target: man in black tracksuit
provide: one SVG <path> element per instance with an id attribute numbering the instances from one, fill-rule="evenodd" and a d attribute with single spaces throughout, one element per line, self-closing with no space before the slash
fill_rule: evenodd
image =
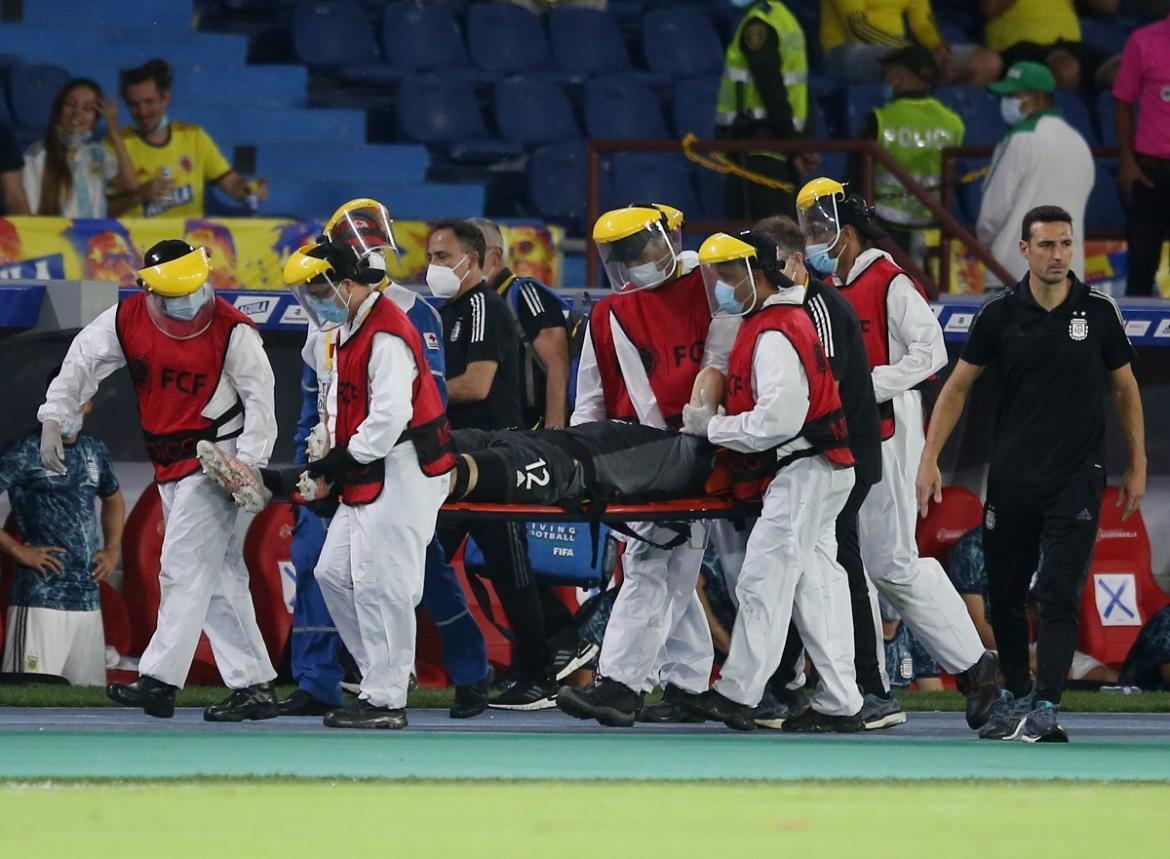
<path id="1" fill-rule="evenodd" d="M 1124 505 L 1123 519 L 1136 510 L 1145 492 L 1146 464 L 1141 399 L 1131 366 L 1135 356 L 1115 301 L 1084 284 L 1068 269 L 1073 243 L 1073 225 L 1067 211 L 1044 205 L 1028 212 L 1023 221 L 1020 248 L 1030 270 L 1018 284 L 983 304 L 972 325 L 964 349 L 936 404 L 917 477 L 919 507 L 924 511 L 931 497 L 940 500 L 939 452 L 959 419 L 969 389 L 984 368 L 995 365 L 999 395 L 983 527 L 983 535 L 993 627 L 1006 686 L 989 722 L 980 731 L 981 738 L 1066 742 L 1067 736 L 1056 717 L 1077 640 L 1082 592 L 1091 563 L 1104 484 L 1104 396 L 1113 394 L 1130 452 L 1130 464 L 1120 483 L 1117 502 Z M 1034 570 L 1038 608 L 1036 681 L 1030 679 L 1026 602 Z"/>
<path id="2" fill-rule="evenodd" d="M 837 558 L 848 576 L 853 619 L 856 675 L 865 700 L 861 717 L 867 728 L 883 727 L 905 721 L 905 715 L 885 689 L 880 673 L 877 650 L 878 632 L 871 593 L 861 556 L 858 533 L 858 513 L 871 487 L 881 480 L 881 440 L 879 416 L 862 331 L 852 304 L 833 287 L 809 276 L 803 264 L 805 239 L 797 223 L 787 216 L 773 216 L 757 223 L 752 229 L 771 239 L 785 258 L 786 272 L 795 282 L 808 284 L 804 306 L 815 326 L 836 379 L 849 430 L 850 448 L 856 461 L 854 486 L 836 522 Z M 801 699 L 784 693 L 784 687 L 795 678 L 795 666 L 804 644 L 792 626 L 780 666 L 769 684 L 769 691 L 780 700 L 799 703 Z M 760 724 L 778 728 L 781 718 L 762 711 L 756 714 Z"/>

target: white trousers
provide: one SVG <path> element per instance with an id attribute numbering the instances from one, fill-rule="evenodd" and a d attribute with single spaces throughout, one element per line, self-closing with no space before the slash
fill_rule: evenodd
<path id="1" fill-rule="evenodd" d="M 186 679 L 201 631 L 207 634 L 219 672 L 229 688 L 240 688 L 269 681 L 276 676 L 255 618 L 255 612 L 249 588 L 249 574 L 242 557 L 242 540 L 235 530 L 239 511 L 230 496 L 199 471 L 178 481 L 159 485 L 165 528 L 161 557 L 160 583 L 161 595 L 156 630 L 140 660 L 139 673 L 181 688 Z M 224 446 L 234 455 L 234 444 Z"/>
<path id="2" fill-rule="evenodd" d="M 106 682 L 105 642 L 101 611 L 71 611 L 13 605 L 8 608 L 3 664 L 2 671 L 48 674 L 65 677 L 72 685 L 104 686 Z"/>
<path id="3" fill-rule="evenodd" d="M 882 480 L 871 489 L 860 510 L 859 540 L 866 571 L 883 598 L 896 610 L 917 639 L 945 670 L 954 675 L 972 666 L 985 651 L 963 601 L 936 559 L 919 557 L 916 540 L 917 504 L 915 480 L 925 442 L 921 396 L 916 390 L 900 394 L 893 400 L 896 428 L 894 436 L 882 442 Z M 879 641 L 878 654 L 883 663 L 884 648 Z"/>
<path id="4" fill-rule="evenodd" d="M 853 715 L 861 709 L 862 699 L 856 684 L 850 600 L 846 574 L 836 559 L 835 521 L 853 485 L 853 469 L 835 469 L 821 456 L 800 459 L 780 470 L 765 492 L 760 516 L 751 530 L 736 588 L 738 610 L 729 653 L 714 689 L 734 701 L 753 707 L 759 704 L 767 682 L 780 663 L 790 621 L 795 621 L 819 678 L 813 706 L 826 715 Z"/>
<path id="5" fill-rule="evenodd" d="M 690 522 L 689 541 L 668 551 L 639 540 L 628 540 L 622 559 L 623 581 L 605 632 L 599 663 L 599 673 L 638 692 L 648 692 L 656 685 L 655 676 L 661 673 L 665 680 L 695 693 L 707 687 L 713 660 L 713 649 L 707 624 L 695 591 L 709 528 L 707 521 Z M 659 544 L 669 542 L 676 532 L 651 523 L 630 523 L 631 530 Z M 676 628 L 683 631 L 675 643 L 667 647 L 668 635 Z"/>
<path id="6" fill-rule="evenodd" d="M 438 511 L 447 495 L 448 477 L 428 477 L 420 469 L 412 443 L 397 445 L 386 459 L 385 484 L 379 498 L 368 504 L 353 506 L 342 503 L 330 522 L 315 573 L 328 611 L 362 675 L 360 697 L 379 707 L 405 708 L 409 679 L 414 663 L 416 636 L 415 608 L 422 598 L 426 547 L 433 537 Z"/>

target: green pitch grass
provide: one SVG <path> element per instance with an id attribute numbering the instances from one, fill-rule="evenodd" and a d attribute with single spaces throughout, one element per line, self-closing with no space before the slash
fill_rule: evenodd
<path id="1" fill-rule="evenodd" d="M 1165 849 L 1164 812 L 1170 801 L 1170 786 L 1055 784 L 1036 785 L 947 782 L 926 785 L 845 783 L 735 784 L 719 782 L 655 785 L 637 783 L 511 782 L 453 783 L 255 781 L 15 783 L 0 786 L 0 841 L 5 856 L 186 857 L 385 855 L 413 857 L 474 856 L 554 857 L 703 856 L 943 857 L 1040 856 L 1162 855 Z"/>

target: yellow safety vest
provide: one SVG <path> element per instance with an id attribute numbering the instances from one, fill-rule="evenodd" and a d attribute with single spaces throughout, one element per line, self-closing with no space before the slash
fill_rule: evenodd
<path id="1" fill-rule="evenodd" d="M 936 193 L 941 184 L 941 152 L 945 147 L 962 145 L 966 127 L 959 116 L 936 99 L 929 97 L 902 97 L 875 109 L 878 127 L 878 142 L 919 184 Z M 878 215 L 889 223 L 907 226 L 928 226 L 935 220 L 926 207 L 909 193 L 893 175 L 879 165 L 875 175 L 875 208 Z"/>
<path id="2" fill-rule="evenodd" d="M 744 117 L 760 120 L 767 119 L 767 112 L 754 82 L 744 53 L 740 46 L 741 34 L 748 23 L 754 20 L 761 20 L 777 32 L 780 44 L 781 71 L 792 111 L 794 128 L 801 133 L 806 128 L 809 110 L 807 50 L 804 33 L 796 17 L 781 3 L 774 0 L 764 0 L 752 6 L 744 16 L 727 50 L 716 110 L 716 124 L 722 126 L 731 126 Z"/>

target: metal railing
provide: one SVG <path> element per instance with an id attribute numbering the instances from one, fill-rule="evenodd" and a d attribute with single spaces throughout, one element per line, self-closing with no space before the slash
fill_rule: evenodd
<path id="1" fill-rule="evenodd" d="M 764 151 L 781 154 L 846 152 L 862 154 L 862 192 L 867 200 L 873 201 L 875 163 L 879 164 L 903 185 L 908 193 L 927 208 L 947 235 L 958 240 L 996 276 L 1007 282 L 1015 280 L 965 226 L 951 212 L 951 207 L 947 206 L 908 174 L 906 170 L 875 142 L 868 140 L 708 140 L 694 141 L 691 148 L 697 152 L 747 153 Z M 588 143 L 587 166 L 587 224 L 592 225 L 602 213 L 600 185 L 604 156 L 618 153 L 637 153 L 682 154 L 683 146 L 681 140 L 592 140 Z M 892 255 L 897 263 L 920 281 L 932 299 L 940 293 L 940 283 L 930 277 L 892 240 L 886 239 L 878 244 Z M 687 219 L 688 230 L 698 232 L 748 228 L 751 224 L 747 221 Z M 586 262 L 586 285 L 591 286 L 597 283 L 597 260 L 591 241 L 587 241 Z M 939 280 L 944 286 L 949 280 L 949 254 L 943 253 L 946 277 L 940 276 Z"/>

